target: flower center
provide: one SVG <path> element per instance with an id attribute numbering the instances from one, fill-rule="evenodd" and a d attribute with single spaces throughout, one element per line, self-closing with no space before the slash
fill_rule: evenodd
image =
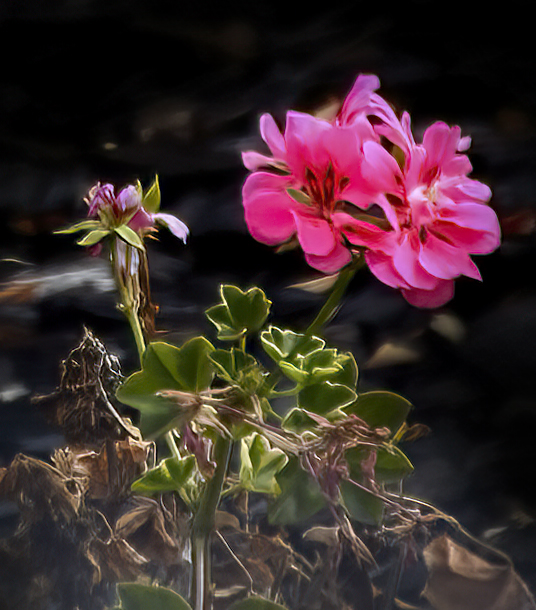
<path id="1" fill-rule="evenodd" d="M 307 167 L 305 173 L 306 182 L 304 188 L 313 206 L 316 207 L 322 217 L 329 221 L 331 214 L 337 209 L 337 204 L 342 203 L 337 199 L 336 194 L 342 192 L 350 180 L 346 177 L 342 177 L 337 180 L 333 166 L 330 162 L 323 178 L 319 178 L 315 172 Z"/>

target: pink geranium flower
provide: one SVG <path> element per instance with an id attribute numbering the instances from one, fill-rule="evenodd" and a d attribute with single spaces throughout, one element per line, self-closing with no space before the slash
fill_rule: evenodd
<path id="1" fill-rule="evenodd" d="M 271 157 L 252 152 L 243 153 L 244 165 L 253 172 L 246 180 L 243 189 L 243 201 L 248 228 L 255 239 L 269 245 L 280 245 L 296 237 L 304 252 L 307 262 L 314 268 L 326 273 L 336 272 L 349 262 L 352 256 L 345 239 L 351 234 L 354 243 L 373 247 L 376 241 L 384 238 L 384 232 L 373 224 L 356 218 L 349 213 L 349 203 L 366 208 L 371 201 L 372 192 L 360 172 L 362 141 L 376 136 L 370 126 L 361 125 L 357 128 L 346 127 L 302 113 L 292 111 L 287 113 L 285 130 L 282 134 L 271 116 L 266 114 L 261 117 L 260 125 L 262 137 L 272 153 Z"/>
<path id="2" fill-rule="evenodd" d="M 386 284 L 401 289 L 408 302 L 421 307 L 438 307 L 453 297 L 454 279 L 461 275 L 481 280 L 478 269 L 470 256 L 474 254 L 487 254 L 496 249 L 500 242 L 500 229 L 496 213 L 487 205 L 492 193 L 487 186 L 468 177 L 472 167 L 468 157 L 461 153 L 469 147 L 470 139 L 461 137 L 461 129 L 438 121 L 426 130 L 421 144 L 415 144 L 409 128 L 409 116 L 405 113 L 399 127 L 398 140 L 406 159 L 402 168 L 382 145 L 372 140 L 363 145 L 364 161 L 360 169 L 370 188 L 389 196 L 397 220 L 380 248 L 366 250 L 366 260 L 373 274 Z M 396 140 L 396 125 L 392 125 L 392 140 Z"/>

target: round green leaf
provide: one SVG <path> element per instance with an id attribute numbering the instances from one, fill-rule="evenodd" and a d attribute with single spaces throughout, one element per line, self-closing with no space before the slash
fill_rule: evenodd
<path id="1" fill-rule="evenodd" d="M 345 408 L 345 412 L 349 414 L 353 414 L 361 418 L 372 428 L 388 427 L 393 436 L 405 421 L 412 407 L 411 403 L 402 397 L 392 392 L 380 391 L 372 391 L 358 395 L 357 401 L 349 407 Z"/>
<path id="2" fill-rule="evenodd" d="M 302 408 L 317 414 L 325 415 L 334 410 L 351 404 L 357 399 L 357 394 L 351 389 L 345 385 L 335 384 L 328 381 L 325 382 L 312 384 L 307 386 L 298 393 L 298 406 Z"/>

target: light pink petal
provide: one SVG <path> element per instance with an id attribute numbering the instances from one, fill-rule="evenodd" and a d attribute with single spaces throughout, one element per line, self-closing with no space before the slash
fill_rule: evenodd
<path id="1" fill-rule="evenodd" d="M 465 251 L 450 244 L 428 232 L 425 243 L 421 245 L 421 250 L 419 256 L 419 261 L 422 267 L 429 273 L 437 278 L 446 279 L 453 279 L 460 275 L 465 275 L 474 279 L 481 280 L 481 277 L 477 267 Z"/>
<path id="2" fill-rule="evenodd" d="M 337 242 L 333 229 L 327 221 L 311 214 L 303 213 L 293 210 L 292 213 L 295 223 L 300 244 L 305 253 L 320 256 L 326 256 L 333 251 Z"/>
<path id="3" fill-rule="evenodd" d="M 437 278 L 425 271 L 419 262 L 420 244 L 416 231 L 411 231 L 402 237 L 402 240 L 398 247 L 395 251 L 393 257 L 393 263 L 398 273 L 402 276 L 409 286 L 426 290 L 432 290 L 437 284 Z"/>
<path id="4" fill-rule="evenodd" d="M 461 138 L 460 139 L 460 140 L 457 148 L 458 152 L 464 152 L 468 150 L 470 148 L 471 144 L 471 137 L 469 136 L 465 136 Z"/>
<path id="5" fill-rule="evenodd" d="M 305 253 L 305 259 L 310 266 L 324 273 L 329 274 L 335 273 L 350 262 L 352 257 L 349 249 L 338 241 L 332 251 L 327 256 L 319 256 L 307 253 Z"/>
<path id="6" fill-rule="evenodd" d="M 185 243 L 188 235 L 189 234 L 189 230 L 185 223 L 184 223 L 176 217 L 170 214 L 162 213 L 153 214 L 153 219 L 159 224 L 163 225 L 169 229 L 173 235 L 180 239 Z"/>
<path id="7" fill-rule="evenodd" d="M 274 245 L 285 242 L 293 236 L 296 231 L 294 217 L 291 212 L 295 202 L 287 195 L 285 189 L 289 184 L 288 178 L 260 172 L 249 175 L 243 187 L 243 203 L 245 211 L 245 219 L 249 230 L 254 238 L 263 243 L 270 245 Z"/>
<path id="8" fill-rule="evenodd" d="M 260 121 L 260 126 L 261 136 L 268 146 L 276 159 L 285 160 L 286 158 L 286 145 L 285 140 L 272 116 L 269 114 L 262 114 Z"/>
<path id="9" fill-rule="evenodd" d="M 394 288 L 409 288 L 409 286 L 394 267 L 391 257 L 379 251 L 367 250 L 365 253 L 365 259 L 370 270 L 382 283 Z"/>
<path id="10" fill-rule="evenodd" d="M 117 204 L 121 212 L 124 212 L 128 210 L 133 210 L 141 207 L 141 194 L 139 190 L 133 185 L 129 185 L 121 190 L 116 199 Z"/>
<path id="11" fill-rule="evenodd" d="M 253 151 L 247 151 L 242 153 L 242 160 L 246 168 L 251 171 L 257 171 L 261 169 L 266 168 L 273 164 L 274 160 L 273 158 Z"/>
<path id="12" fill-rule="evenodd" d="M 493 209 L 486 204 L 470 203 L 461 203 L 454 206 L 442 207 L 440 211 L 440 219 L 460 226 L 490 233 L 496 236 L 498 241 L 500 238 L 500 227 L 498 219 Z"/>
<path id="13" fill-rule="evenodd" d="M 469 178 L 465 176 L 454 176 L 450 177 L 441 177 L 439 184 L 440 189 L 457 203 L 486 203 L 491 197 L 492 193 L 490 188 L 485 184 Z"/>
<path id="14" fill-rule="evenodd" d="M 371 94 L 380 87 L 380 82 L 377 76 L 373 75 L 359 75 L 343 103 L 338 119 L 341 124 L 349 124 L 361 114 L 367 111 L 370 101 Z"/>
<path id="15" fill-rule="evenodd" d="M 453 298 L 454 294 L 454 280 L 441 280 L 433 290 L 406 289 L 402 289 L 402 293 L 405 299 L 411 304 L 420 308 L 436 308 L 441 306 Z"/>

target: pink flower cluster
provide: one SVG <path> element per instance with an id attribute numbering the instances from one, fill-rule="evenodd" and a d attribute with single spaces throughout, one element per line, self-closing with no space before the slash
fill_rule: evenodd
<path id="1" fill-rule="evenodd" d="M 289 110 L 283 134 L 269 114 L 262 115 L 260 122 L 261 134 L 272 155 L 267 156 L 254 152 L 243 152 L 243 162 L 251 172 L 242 188 L 246 222 L 253 238 L 268 245 L 278 245 L 297 239 L 309 265 L 325 273 L 335 273 L 351 261 L 353 251 L 362 251 L 370 271 L 385 284 L 400 289 L 408 302 L 420 307 L 438 307 L 453 297 L 455 279 L 462 274 L 480 280 L 480 274 L 470 255 L 490 253 L 500 245 L 500 229 L 496 214 L 488 204 L 492 192 L 487 186 L 467 176 L 473 169 L 465 152 L 470 145 L 470 138 L 461 136 L 461 129 L 437 121 L 426 130 L 421 143 L 416 143 L 411 131 L 409 114 L 405 113 L 399 118 L 385 100 L 377 94 L 379 79 L 371 75 L 360 75 L 333 121 Z"/>

